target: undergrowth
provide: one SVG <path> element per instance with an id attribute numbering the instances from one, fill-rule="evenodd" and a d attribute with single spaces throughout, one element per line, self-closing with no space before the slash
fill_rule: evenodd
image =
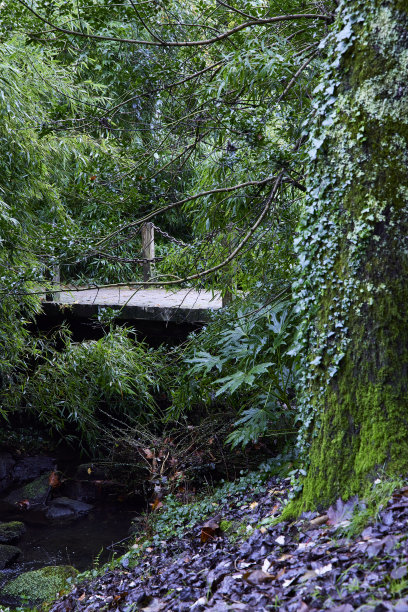
<path id="1" fill-rule="evenodd" d="M 143 423 L 153 421 L 157 415 L 156 397 L 165 384 L 164 351 L 160 349 L 154 350 L 137 341 L 124 329 L 117 326 L 99 340 L 76 343 L 71 341 L 69 333 L 65 330 L 60 335 L 63 345 L 62 350 L 52 347 L 41 353 L 41 362 L 31 375 L 27 373 L 26 378 L 5 405 L 10 415 L 18 404 L 17 412 L 31 415 L 49 430 L 50 434 L 97 454 L 103 451 L 103 430 L 110 421 L 115 418 L 125 423 L 135 419 Z"/>
<path id="2" fill-rule="evenodd" d="M 177 382 L 172 391 L 172 403 L 166 416 L 170 421 L 188 415 L 190 411 L 198 406 L 210 411 L 222 406 L 235 412 L 237 416 L 233 430 L 227 440 L 233 448 L 256 442 L 262 437 L 274 438 L 281 437 L 285 439 L 295 433 L 294 383 L 298 359 L 290 351 L 296 330 L 297 320 L 289 299 L 273 299 L 267 303 L 238 301 L 228 309 L 220 312 L 200 333 L 192 335 L 180 354 L 181 366 Z"/>

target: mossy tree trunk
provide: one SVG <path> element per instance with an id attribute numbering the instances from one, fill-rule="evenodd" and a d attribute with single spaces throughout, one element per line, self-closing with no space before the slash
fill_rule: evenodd
<path id="1" fill-rule="evenodd" d="M 299 393 L 302 428 L 300 441 L 310 461 L 298 510 L 332 502 L 338 496 L 346 497 L 363 491 L 379 471 L 402 473 L 408 471 L 408 6 L 405 0 L 346 0 L 340 4 L 334 28 L 327 40 L 327 62 L 322 84 L 316 91 L 315 125 L 310 147 L 311 165 L 308 201 L 298 240 L 299 278 L 294 289 L 303 318 L 300 336 L 303 358 Z"/>

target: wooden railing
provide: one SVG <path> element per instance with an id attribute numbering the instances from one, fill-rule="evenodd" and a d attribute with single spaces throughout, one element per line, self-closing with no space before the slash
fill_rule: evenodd
<path id="1" fill-rule="evenodd" d="M 142 265 L 143 282 L 148 283 L 154 276 L 154 271 L 155 261 L 162 258 L 155 258 L 155 229 L 166 238 L 173 242 L 183 246 L 187 246 L 182 241 L 174 238 L 160 228 L 156 226 L 151 222 L 146 222 L 141 227 L 142 258 L 131 260 Z M 60 287 L 60 266 L 57 264 L 50 267 L 51 283 L 53 287 Z M 46 292 L 46 300 L 58 302 L 60 297 L 60 291 L 51 290 Z M 222 305 L 225 306 L 232 302 L 233 296 L 231 291 L 227 289 L 222 298 Z M 235 263 L 232 263 L 229 274 L 235 277 Z M 230 243 L 226 239 L 225 243 L 228 253 L 232 248 Z"/>

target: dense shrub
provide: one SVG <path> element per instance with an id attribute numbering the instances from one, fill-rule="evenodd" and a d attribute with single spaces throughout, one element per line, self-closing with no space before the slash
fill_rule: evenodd
<path id="1" fill-rule="evenodd" d="M 70 341 L 69 336 L 64 337 L 65 346 L 62 351 L 53 350 L 28 380 L 21 396 L 24 406 L 52 431 L 62 435 L 65 439 L 78 440 L 86 447 L 95 450 L 97 442 L 102 443 L 101 434 L 108 422 L 113 419 L 117 422 L 129 422 L 133 419 L 146 423 L 155 416 L 157 408 L 155 400 L 155 396 L 163 382 L 163 351 L 150 349 L 146 345 L 131 338 L 126 330 L 116 327 L 101 339 L 96 341 L 88 341 L 77 344 Z"/>

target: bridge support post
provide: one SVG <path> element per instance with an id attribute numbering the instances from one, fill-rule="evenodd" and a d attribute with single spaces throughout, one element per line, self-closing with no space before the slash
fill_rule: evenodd
<path id="1" fill-rule="evenodd" d="M 143 263 L 143 281 L 148 282 L 152 278 L 155 254 L 154 233 L 154 225 L 151 221 L 143 224 L 141 228 L 142 246 L 142 256 L 145 261 Z"/>
<path id="2" fill-rule="evenodd" d="M 60 285 L 60 268 L 58 264 L 51 266 L 51 279 L 53 287 L 53 288 Z M 58 302 L 60 297 L 60 291 L 53 291 L 51 292 L 47 292 L 46 295 L 46 299 L 47 301 L 51 301 Z"/>
<path id="3" fill-rule="evenodd" d="M 231 304 L 233 300 L 233 289 L 236 289 L 236 284 L 235 280 L 236 272 L 236 262 L 232 261 L 226 268 L 226 274 L 225 283 L 227 288 L 222 294 L 222 306 L 225 307 Z M 224 237 L 223 242 L 227 256 L 231 254 L 233 248 L 232 235 L 228 235 Z M 230 225 L 225 228 L 229 231 L 233 231 L 233 227 L 234 226 Z"/>

